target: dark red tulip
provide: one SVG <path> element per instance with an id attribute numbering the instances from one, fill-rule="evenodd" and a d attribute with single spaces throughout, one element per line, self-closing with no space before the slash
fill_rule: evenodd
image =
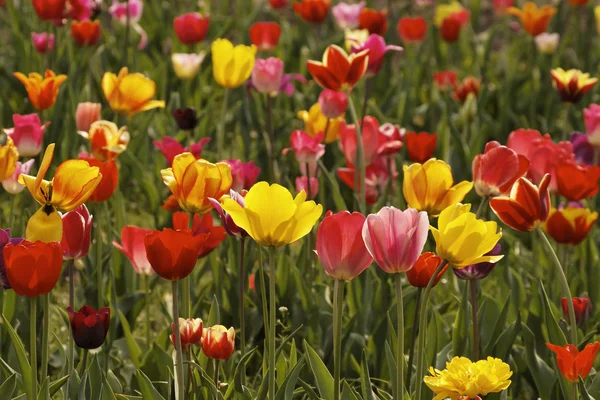
<path id="1" fill-rule="evenodd" d="M 97 311 L 91 306 L 85 305 L 76 312 L 70 307 L 66 308 L 69 318 L 74 340 L 78 347 L 85 349 L 95 349 L 100 347 L 104 342 L 109 328 L 110 318 L 110 310 L 107 306 L 102 308 Z"/>

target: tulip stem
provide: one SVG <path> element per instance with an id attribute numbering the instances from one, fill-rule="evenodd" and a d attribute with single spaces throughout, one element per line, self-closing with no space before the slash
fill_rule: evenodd
<path id="1" fill-rule="evenodd" d="M 96 277 L 97 297 L 97 310 L 103 306 L 103 292 L 102 259 L 102 222 L 101 224 L 102 216 L 102 208 L 98 207 L 96 222 Z"/>
<path id="2" fill-rule="evenodd" d="M 404 399 L 404 390 L 403 386 L 404 372 L 404 324 L 403 301 L 402 280 L 401 282 L 402 275 L 401 273 L 397 273 L 395 278 L 397 303 L 397 349 L 396 358 L 397 368 L 396 391 L 396 399 Z"/>
<path id="3" fill-rule="evenodd" d="M 340 395 L 341 365 L 342 361 L 341 356 L 341 343 L 343 319 L 343 307 L 344 285 L 344 281 L 342 280 L 336 279 L 334 283 L 333 320 L 333 335 L 334 357 L 334 400 L 340 400 Z"/>
<path id="4" fill-rule="evenodd" d="M 366 211 L 366 194 L 365 175 L 366 171 L 362 138 L 361 127 L 353 100 L 349 89 L 347 95 L 351 114 L 355 127 L 357 140 L 356 155 L 356 161 L 357 167 L 355 170 L 355 190 L 357 193 L 359 201 L 359 208 L 360 212 L 365 213 Z"/>
<path id="5" fill-rule="evenodd" d="M 129 0 L 126 0 L 125 4 L 126 8 L 126 21 L 125 32 L 123 52 L 121 63 L 121 66 L 127 66 L 128 60 L 129 39 L 130 35 L 130 19 L 131 21 L 130 15 Z"/>
<path id="6" fill-rule="evenodd" d="M 176 371 L 176 380 L 175 384 L 177 393 L 176 399 L 180 400 L 184 400 L 184 384 L 183 363 L 183 359 L 179 322 L 178 280 L 172 280 L 172 309 L 174 325 L 176 356 L 176 363 L 175 367 Z"/>
<path id="7" fill-rule="evenodd" d="M 49 315 L 50 307 L 49 294 L 43 295 L 43 316 L 42 349 L 42 356 L 41 375 L 41 379 L 44 380 L 48 375 L 49 344 Z"/>
<path id="8" fill-rule="evenodd" d="M 444 260 L 435 271 L 431 277 L 423 294 L 422 305 L 419 314 L 419 332 L 418 347 L 420 352 L 417 358 L 416 375 L 416 400 L 421 400 L 423 377 L 423 370 L 425 359 L 426 324 L 427 320 L 427 306 L 430 292 L 437 278 L 448 262 Z"/>
<path id="9" fill-rule="evenodd" d="M 240 325 L 240 342 L 241 352 L 242 358 L 245 354 L 246 345 L 245 336 L 245 309 L 244 311 L 245 303 L 244 299 L 245 291 L 245 275 L 244 271 L 245 253 L 245 238 L 241 236 L 240 241 L 240 247 L 239 270 L 239 291 Z M 245 366 L 243 366 L 242 371 L 242 382 L 245 383 Z"/>
<path id="10" fill-rule="evenodd" d="M 69 278 L 69 306 L 74 310 L 74 261 L 75 260 L 71 259 L 67 261 L 67 266 Z M 69 351 L 69 373 L 73 372 L 74 366 L 74 339 L 73 334 L 71 329 L 69 329 L 70 334 Z"/>
<path id="11" fill-rule="evenodd" d="M 143 274 L 143 278 L 145 297 L 145 329 L 146 345 L 149 349 L 151 343 L 150 322 L 150 283 L 149 276 Z"/>
<path id="12" fill-rule="evenodd" d="M 472 312 L 472 320 L 473 342 L 472 341 L 473 348 L 473 361 L 478 361 L 480 358 L 479 351 L 480 345 L 480 341 L 478 321 L 478 314 L 477 291 L 477 279 L 472 279 L 468 281 L 470 295 L 470 299 Z"/>
<path id="13" fill-rule="evenodd" d="M 273 182 L 277 181 L 275 170 L 275 148 L 274 150 L 275 143 L 275 139 L 272 121 L 272 98 L 268 93 L 266 96 L 266 127 L 268 138 L 267 149 L 270 171 L 270 176 Z"/>
<path id="14" fill-rule="evenodd" d="M 268 375 L 269 400 L 275 400 L 275 371 L 276 359 L 275 350 L 276 320 L 276 308 L 275 267 L 274 253 L 275 251 L 274 247 L 270 246 L 268 251 L 269 251 L 269 310 L 269 353 L 268 366 L 269 366 Z"/>
<path id="15" fill-rule="evenodd" d="M 181 279 L 182 286 L 181 291 L 182 289 L 182 316 L 186 318 L 191 317 L 191 308 L 190 289 L 191 291 L 190 284 L 190 277 L 188 277 Z"/>
<path id="16" fill-rule="evenodd" d="M 479 218 L 489 201 L 489 197 L 488 196 L 484 196 L 481 201 L 477 209 L 476 214 L 476 218 Z"/>
<path id="17" fill-rule="evenodd" d="M 37 399 L 37 388 L 38 384 L 37 371 L 37 348 L 36 350 L 37 335 L 36 331 L 37 325 L 37 297 L 31 297 L 30 300 L 30 353 L 31 375 L 32 386 L 31 387 L 33 399 Z"/>
<path id="18" fill-rule="evenodd" d="M 219 400 L 219 360 L 215 359 L 213 359 L 214 373 L 214 382 L 216 391 L 215 392 L 215 400 Z"/>
<path id="19" fill-rule="evenodd" d="M 415 312 L 413 320 L 412 330 L 411 335 L 411 341 L 409 355 L 407 377 L 405 382 L 405 386 L 410 392 L 410 387 L 413 367 L 414 355 L 415 346 L 418 332 L 419 318 L 419 314 L 421 306 L 421 302 L 423 289 L 419 287 L 417 290 L 417 294 Z"/>
<path id="20" fill-rule="evenodd" d="M 83 352 L 83 357 L 80 366 L 79 376 L 81 377 L 86 370 L 87 364 L 87 360 L 89 351 L 88 349 L 84 349 Z"/>
<path id="21" fill-rule="evenodd" d="M 563 293 L 567 300 L 568 312 L 570 328 L 571 343 L 576 346 L 578 345 L 577 340 L 577 326 L 572 297 L 567 279 L 560 261 L 557 256 L 550 242 L 540 227 L 538 226 L 537 231 L 547 249 L 556 268 Z"/>
<path id="22" fill-rule="evenodd" d="M 221 112 L 218 125 L 217 126 L 218 130 L 217 131 L 217 149 L 218 153 L 217 156 L 223 159 L 226 157 L 223 155 L 224 137 L 225 120 L 226 120 L 225 116 L 227 109 L 229 90 L 225 88 L 223 96 L 223 100 L 222 105 Z"/>

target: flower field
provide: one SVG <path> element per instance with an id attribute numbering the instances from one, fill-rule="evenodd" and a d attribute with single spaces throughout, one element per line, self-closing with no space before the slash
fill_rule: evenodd
<path id="1" fill-rule="evenodd" d="M 600 324 L 600 264 L 598 227 L 600 151 L 600 6 L 589 0 L 413 0 L 215 0 L 0 0 L 0 182 L 0 399 L 155 400 L 413 400 L 600 399 Z"/>

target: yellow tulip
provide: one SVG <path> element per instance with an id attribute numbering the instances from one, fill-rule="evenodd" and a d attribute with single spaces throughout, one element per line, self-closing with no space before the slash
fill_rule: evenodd
<path id="1" fill-rule="evenodd" d="M 327 127 L 327 131 L 325 134 L 325 143 L 331 143 L 338 139 L 339 135 L 339 129 L 340 123 L 344 121 L 343 117 L 334 118 L 329 120 L 329 125 L 327 125 L 328 119 L 321 111 L 320 103 L 315 103 L 308 111 L 304 110 L 298 112 L 297 117 L 305 122 L 305 132 L 312 136 L 313 136 L 320 132 L 324 132 Z"/>
<path id="2" fill-rule="evenodd" d="M 53 106 L 57 98 L 60 87 L 68 77 L 65 75 L 56 75 L 52 70 L 46 70 L 43 77 L 38 73 L 31 73 L 27 76 L 19 72 L 13 74 L 24 86 L 27 92 L 32 105 L 39 110 L 45 110 Z"/>
<path id="3" fill-rule="evenodd" d="M 415 163 L 409 166 L 404 166 L 404 171 L 403 194 L 409 207 L 414 208 L 420 211 L 426 211 L 431 218 L 439 215 L 441 211 L 451 205 L 461 202 L 473 186 L 473 182 L 463 181 L 453 186 L 454 182 L 450 166 L 442 160 L 430 159 L 423 164 Z"/>
<path id="4" fill-rule="evenodd" d="M 152 100 L 156 91 L 156 85 L 154 81 L 139 73 L 129 73 L 127 67 L 123 67 L 120 71 L 118 75 L 111 73 L 105 73 L 102 79 L 102 88 L 105 96 L 111 108 L 115 112 L 132 116 L 140 112 L 156 108 L 165 108 L 165 102 L 161 100 Z"/>
<path id="5" fill-rule="evenodd" d="M 485 254 L 492 250 L 502 236 L 501 230 L 497 232 L 497 222 L 479 220 L 474 213 L 470 212 L 471 204 L 465 204 L 457 203 L 443 210 L 438 219 L 438 228 L 430 227 L 436 243 L 436 254 L 454 268 L 463 268 L 469 265 L 484 262 L 494 263 L 502 259 L 504 255 L 494 256 L 486 256 Z"/>
<path id="6" fill-rule="evenodd" d="M 7 136 L 6 143 L 4 146 L 0 145 L 0 182 L 12 176 L 16 169 L 16 163 L 18 160 L 19 156 L 17 148 L 14 144 L 13 140 Z"/>
<path id="7" fill-rule="evenodd" d="M 298 240 L 309 233 L 322 213 L 322 206 L 317 204 L 313 201 L 306 201 L 306 193 L 302 190 L 294 199 L 287 189 L 277 184 L 270 185 L 266 182 L 259 182 L 250 189 L 244 200 L 245 206 L 243 207 L 235 201 L 229 198 L 224 198 L 222 207 L 232 218 L 236 225 L 243 229 L 260 245 L 278 247 L 294 242 Z"/>
<path id="8" fill-rule="evenodd" d="M 217 39 L 211 44 L 213 71 L 213 75 L 218 84 L 227 88 L 235 88 L 241 86 L 250 76 L 254 67 L 255 57 L 257 50 L 256 46 L 238 45 L 234 47 L 232 43 L 226 39 Z"/>
<path id="9" fill-rule="evenodd" d="M 101 181 L 102 177 L 98 167 L 91 167 L 85 160 L 67 160 L 58 166 L 51 181 L 46 181 L 44 177 L 49 168 L 52 161 L 55 145 L 51 143 L 47 148 L 38 172 L 37 177 L 21 174 L 18 182 L 26 186 L 31 194 L 42 207 L 29 219 L 26 230 L 26 239 L 33 241 L 40 240 L 46 242 L 62 241 L 62 221 L 57 211 L 70 211 L 76 208 L 87 200 Z"/>
<path id="10" fill-rule="evenodd" d="M 171 168 L 161 170 L 163 182 L 167 185 L 182 209 L 192 213 L 204 214 L 212 209 L 212 205 L 208 199 L 213 198 L 218 199 L 229 192 L 233 182 L 231 172 L 231 168 L 229 164 L 222 162 L 214 164 L 202 159 L 197 160 L 193 154 L 188 152 L 177 155 L 174 159 Z"/>
<path id="11" fill-rule="evenodd" d="M 126 150 L 130 140 L 130 136 L 125 126 L 119 128 L 115 123 L 108 121 L 100 120 L 92 123 L 89 129 L 89 132 L 81 131 L 78 132 L 81 136 L 89 140 L 92 154 L 96 158 L 102 161 L 110 160 L 115 158 L 121 153 Z"/>
<path id="12" fill-rule="evenodd" d="M 434 14 L 434 24 L 440 28 L 445 19 L 456 13 L 462 12 L 467 10 L 457 1 L 453 1 L 448 4 L 441 4 L 436 6 Z"/>

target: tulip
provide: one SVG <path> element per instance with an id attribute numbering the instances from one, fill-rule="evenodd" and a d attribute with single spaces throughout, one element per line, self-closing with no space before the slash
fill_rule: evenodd
<path id="1" fill-rule="evenodd" d="M 553 15 L 557 12 L 556 8 L 550 5 L 546 4 L 539 8 L 537 6 L 534 2 L 528 2 L 524 4 L 523 9 L 521 9 L 514 7 L 510 7 L 507 9 L 507 13 L 517 17 L 520 19 L 524 29 L 532 36 L 537 36 L 546 31 L 549 22 Z"/>
<path id="2" fill-rule="evenodd" d="M 13 141 L 10 136 L 7 136 L 6 143 L 4 146 L 0 145 L 0 180 L 3 181 L 9 178 L 13 175 L 17 168 L 17 162 L 19 155 L 18 151 Z"/>
<path id="3" fill-rule="evenodd" d="M 404 17 L 399 19 L 397 26 L 397 31 L 398 35 L 405 44 L 412 45 L 419 44 L 425 39 L 427 31 L 427 23 L 423 17 L 418 17 L 412 18 L 408 17 Z"/>
<path id="4" fill-rule="evenodd" d="M 526 174 L 529 167 L 529 161 L 525 156 L 518 154 L 513 150 L 494 141 L 486 143 L 484 153 L 474 157 L 472 165 L 474 185 L 477 194 L 482 197 L 486 196 L 490 197 L 508 194 L 514 184 L 518 179 Z"/>
<path id="5" fill-rule="evenodd" d="M 458 40 L 463 26 L 462 19 L 459 14 L 455 14 L 448 17 L 444 19 L 440 28 L 440 35 L 443 40 L 448 43 L 452 43 Z"/>
<path id="6" fill-rule="evenodd" d="M 253 86 L 258 92 L 270 95 L 271 96 L 276 96 L 279 92 L 283 75 L 284 62 L 280 59 L 275 57 L 270 57 L 265 60 L 259 59 L 255 61 L 251 76 Z"/>
<path id="7" fill-rule="evenodd" d="M 97 0 L 68 0 L 67 15 L 70 18 L 77 21 L 81 21 L 88 20 L 93 17 L 95 13 L 99 12 L 100 4 Z"/>
<path id="8" fill-rule="evenodd" d="M 205 57 L 205 53 L 192 54 L 178 53 L 174 53 L 171 57 L 173 68 L 178 78 L 185 80 L 190 80 L 194 78 L 197 74 L 199 70 L 201 64 Z"/>
<path id="9" fill-rule="evenodd" d="M 102 89 L 111 109 L 117 113 L 124 114 L 130 117 L 138 113 L 152 109 L 165 107 L 165 102 L 161 100 L 152 100 L 156 91 L 156 85 L 154 81 L 139 73 L 129 73 L 128 68 L 123 66 L 118 75 L 108 72 L 103 75 L 102 82 Z"/>
<path id="10" fill-rule="evenodd" d="M 222 223 L 227 233 L 231 236 L 235 236 L 244 238 L 248 236 L 247 232 L 235 224 L 232 218 L 222 207 L 219 200 L 213 198 L 209 198 L 209 200 L 219 215 L 222 221 Z M 244 197 L 240 194 L 233 190 L 230 190 L 229 194 L 229 198 L 236 202 L 243 208 L 245 207 Z"/>
<path id="11" fill-rule="evenodd" d="M 579 378 L 584 379 L 587 377 L 592 368 L 597 354 L 600 349 L 600 342 L 586 344 L 585 349 L 580 352 L 576 345 L 568 344 L 564 346 L 560 346 L 548 343 L 545 344 L 549 349 L 555 353 L 559 371 L 569 381 L 575 383 L 579 382 Z"/>
<path id="12" fill-rule="evenodd" d="M 600 167 L 594 166 L 579 165 L 574 163 L 562 163 L 557 165 L 555 170 L 556 174 L 556 180 L 557 192 L 571 201 L 578 201 L 595 196 L 598 192 L 599 188 L 598 183 L 600 179 Z"/>
<path id="13" fill-rule="evenodd" d="M 202 342 L 202 349 L 204 354 L 208 357 L 217 360 L 226 360 L 232 355 L 235 349 L 235 331 L 233 327 L 228 329 L 224 326 L 220 325 L 215 325 L 215 326 L 205 329 L 203 335 Z"/>
<path id="14" fill-rule="evenodd" d="M 98 103 L 85 102 L 77 104 L 76 115 L 75 114 L 77 130 L 79 131 L 88 132 L 92 124 L 93 123 L 101 119 L 101 105 L 102 104 Z"/>
<path id="15" fill-rule="evenodd" d="M 391 45 L 386 45 L 384 38 L 376 34 L 371 34 L 364 43 L 357 45 L 353 45 L 351 51 L 353 56 L 355 53 L 362 54 L 363 52 L 368 50 L 367 76 L 373 76 L 377 74 L 383 65 L 384 57 L 387 52 L 391 50 L 398 51 L 402 51 L 403 47 Z"/>
<path id="16" fill-rule="evenodd" d="M 563 102 L 572 103 L 576 103 L 598 82 L 598 78 L 591 78 L 589 73 L 584 73 L 580 70 L 572 69 L 566 71 L 561 68 L 556 68 L 551 70 L 551 74 L 554 86 Z"/>
<path id="17" fill-rule="evenodd" d="M 33 0 L 32 2 L 36 13 L 41 20 L 48 21 L 58 20 L 62 19 L 65 10 L 66 4 L 66 0 Z"/>
<path id="18" fill-rule="evenodd" d="M 190 318 L 186 319 L 182 318 L 179 318 L 179 330 L 181 339 L 181 343 L 183 350 L 187 352 L 188 346 L 192 345 L 201 344 L 203 335 L 203 323 L 202 319 L 198 318 Z M 175 334 L 173 333 L 169 336 L 174 347 L 175 347 Z M 173 322 L 171 328 L 174 333 L 175 325 Z"/>
<path id="19" fill-rule="evenodd" d="M 266 182 L 260 182 L 251 187 L 245 198 L 245 208 L 237 202 L 229 198 L 225 198 L 222 204 L 223 209 L 231 216 L 236 225 L 243 229 L 260 245 L 279 247 L 296 241 L 308 234 L 322 213 L 322 205 L 316 205 L 314 201 L 306 201 L 306 192 L 301 192 L 294 199 L 288 190 L 277 184 L 270 185 Z"/>
<path id="20" fill-rule="evenodd" d="M 419 288 L 426 288 L 433 275 L 443 260 L 432 252 L 426 252 L 421 254 L 411 269 L 406 272 L 407 279 L 412 286 Z M 433 282 L 433 288 L 438 284 L 449 265 L 446 265 L 438 274 L 436 278 Z"/>
<path id="21" fill-rule="evenodd" d="M 24 85 L 31 103 L 35 108 L 41 111 L 45 110 L 53 106 L 57 98 L 59 89 L 63 82 L 67 79 L 66 75 L 57 75 L 52 71 L 47 69 L 43 77 L 37 73 L 31 73 L 27 76 L 19 72 L 12 73 L 19 81 Z"/>
<path id="22" fill-rule="evenodd" d="M 379 124 L 376 118 L 368 116 L 363 119 L 361 124 L 362 140 L 364 155 L 364 161 L 366 165 L 372 164 L 375 160 L 378 154 L 379 144 Z M 348 164 L 356 165 L 356 156 L 357 138 L 355 125 L 346 125 L 345 123 L 341 123 L 340 128 L 340 146 Z"/>
<path id="23" fill-rule="evenodd" d="M 188 131 L 192 131 L 197 127 L 198 121 L 196 110 L 192 107 L 185 107 L 187 108 L 175 109 L 172 112 L 173 117 L 175 120 L 179 129 Z"/>
<path id="24" fill-rule="evenodd" d="M 234 47 L 232 43 L 226 39 L 217 39 L 211 44 L 213 69 L 213 75 L 218 84 L 226 88 L 235 88 L 241 86 L 251 75 L 255 62 L 256 46 L 251 46 L 239 45 Z"/>
<path id="25" fill-rule="evenodd" d="M 499 219 L 507 225 L 518 231 L 532 231 L 539 227 L 547 219 L 550 208 L 550 199 L 548 191 L 548 187 L 550 182 L 550 175 L 546 174 L 537 188 L 531 181 L 523 177 L 519 178 L 512 188 L 509 196 L 502 196 L 496 197 L 490 200 L 490 206 Z"/>
<path id="26" fill-rule="evenodd" d="M 270 6 L 274 9 L 279 9 L 284 7 L 288 4 L 288 0 L 269 0 L 269 2 Z"/>
<path id="27" fill-rule="evenodd" d="M 355 29 L 359 27 L 359 17 L 362 10 L 365 6 L 365 0 L 355 4 L 349 4 L 342 2 L 340 2 L 332 8 L 332 13 L 334 17 L 336 23 L 340 29 L 344 30 L 351 29 Z"/>
<path id="28" fill-rule="evenodd" d="M 600 146 L 600 105 L 596 104 L 593 104 L 583 110 L 585 124 L 590 143 L 595 146 Z"/>
<path id="29" fill-rule="evenodd" d="M 378 155 L 383 156 L 390 156 L 395 154 L 399 152 L 403 145 L 403 138 L 405 134 L 405 129 L 401 129 L 398 125 L 394 125 L 390 123 L 385 123 L 379 127 L 378 143 L 378 147 L 377 151 Z"/>
<path id="30" fill-rule="evenodd" d="M 18 178 L 20 174 L 28 174 L 33 166 L 35 160 L 32 159 L 24 163 L 22 163 L 17 161 L 15 170 L 11 176 L 2 181 L 2 186 L 8 193 L 13 194 L 17 194 L 21 192 L 26 187 L 18 182 Z"/>
<path id="31" fill-rule="evenodd" d="M 314 177 L 301 176 L 296 178 L 295 182 L 296 192 L 299 193 L 303 191 L 307 193 L 307 198 L 310 200 L 314 200 L 318 194 L 319 190 L 319 182 L 318 178 Z"/>
<path id="32" fill-rule="evenodd" d="M 79 131 L 79 134 L 90 142 L 91 150 L 94 157 L 101 161 L 112 160 L 121 153 L 126 150 L 130 140 L 130 136 L 125 126 L 119 128 L 115 123 L 108 121 L 101 120 L 93 122 L 90 126 L 89 132 Z"/>
<path id="33" fill-rule="evenodd" d="M 494 11 L 498 16 L 502 16 L 506 14 L 508 8 L 513 6 L 514 4 L 514 0 L 493 0 L 492 3 L 494 10 Z"/>
<path id="34" fill-rule="evenodd" d="M 454 0 L 447 4 L 442 4 L 436 5 L 434 12 L 434 24 L 438 27 L 442 26 L 444 20 L 450 17 L 455 15 L 459 15 L 463 18 L 465 23 L 467 22 L 469 16 L 467 11 L 458 1 Z M 464 13 L 467 12 L 467 14 Z"/>
<path id="35" fill-rule="evenodd" d="M 249 29 L 250 41 L 261 51 L 266 51 L 274 49 L 277 45 L 279 41 L 281 33 L 281 27 L 275 22 L 255 22 Z"/>
<path id="36" fill-rule="evenodd" d="M 76 312 L 71 307 L 67 307 L 67 311 L 74 340 L 78 347 L 86 350 L 100 348 L 104 342 L 109 329 L 110 319 L 110 309 L 106 307 L 101 308 L 97 311 L 89 305 L 85 305 Z"/>
<path id="37" fill-rule="evenodd" d="M 43 33 L 36 33 L 32 32 L 31 35 L 32 42 L 37 52 L 43 54 L 54 49 L 55 43 L 55 37 L 53 34 Z"/>
<path id="38" fill-rule="evenodd" d="M 129 225 L 122 228 L 121 233 L 121 243 L 114 241 L 112 242 L 113 246 L 123 254 L 129 261 L 133 269 L 137 274 L 149 276 L 154 273 L 146 254 L 146 249 L 144 241 L 145 237 L 153 232 L 153 230 L 141 228 Z"/>
<path id="39" fill-rule="evenodd" d="M 76 209 L 90 197 L 102 179 L 99 168 L 90 166 L 85 160 L 66 160 L 58 166 L 51 181 L 47 181 L 43 179 L 51 164 L 53 157 L 55 144 L 50 144 L 46 150 L 36 177 L 24 174 L 19 176 L 19 183 L 25 185 L 33 197 L 42 207 L 29 219 L 26 230 L 26 238 L 31 241 L 41 240 L 45 242 L 60 242 L 62 238 L 62 221 L 57 210 L 70 211 Z M 52 190 L 47 189 L 51 186 Z"/>
<path id="40" fill-rule="evenodd" d="M 470 15 L 469 11 L 464 8 L 456 1 L 454 1 L 449 4 L 442 4 L 435 7 L 434 24 L 440 29 L 440 33 L 443 40 L 449 43 L 457 41 L 461 30 L 468 22 Z"/>
<path id="41" fill-rule="evenodd" d="M 409 207 L 415 208 L 421 211 L 426 211 L 430 217 L 438 216 L 443 210 L 450 206 L 462 201 L 466 195 L 473 187 L 473 183 L 467 181 L 463 181 L 455 185 L 450 166 L 441 160 L 431 159 L 423 164 L 415 163 L 409 166 L 405 166 L 404 171 L 403 193 Z"/>
<path id="42" fill-rule="evenodd" d="M 206 213 L 201 217 L 195 213 L 191 230 L 191 231 L 194 236 L 208 234 L 208 238 L 202 245 L 198 254 L 198 258 L 204 257 L 210 253 L 226 238 L 227 234 L 225 228 L 221 226 L 214 226 L 212 214 Z M 176 231 L 183 231 L 188 230 L 190 214 L 183 212 L 174 212 L 172 218 L 173 226 Z"/>
<path id="43" fill-rule="evenodd" d="M 153 144 L 164 156 L 169 166 L 172 166 L 175 157 L 180 154 L 188 152 L 192 154 L 196 159 L 200 159 L 203 148 L 212 138 L 202 138 L 198 143 L 193 143 L 189 146 L 184 148 L 177 140 L 169 136 L 165 136 L 159 141 L 154 141 Z"/>
<path id="44" fill-rule="evenodd" d="M 0 255 L 3 251 L 4 247 L 10 243 L 16 246 L 23 241 L 23 238 L 10 238 L 10 229 L 0 229 Z M 8 280 L 4 257 L 0 257 L 0 287 L 5 290 L 12 288 Z"/>
<path id="45" fill-rule="evenodd" d="M 456 72 L 452 71 L 440 71 L 442 72 L 437 72 L 432 75 L 436 84 L 440 89 L 446 91 L 446 90 L 455 89 L 457 86 L 457 80 L 458 76 Z"/>
<path id="46" fill-rule="evenodd" d="M 359 52 L 348 55 L 344 50 L 335 45 L 329 45 L 325 51 L 322 62 L 310 60 L 307 63 L 308 70 L 318 84 L 324 88 L 339 91 L 351 90 L 356 85 L 367 69 L 369 58 L 369 50 L 363 50 Z"/>
<path id="47" fill-rule="evenodd" d="M 49 125 L 49 121 L 42 126 L 39 116 L 36 114 L 29 114 L 25 115 L 13 114 L 13 120 L 14 128 L 3 129 L 7 136 L 11 138 L 18 151 L 18 156 L 27 157 L 36 157 L 40 153 L 42 145 L 44 132 L 45 128 Z"/>
<path id="48" fill-rule="evenodd" d="M 593 145 L 589 141 L 590 137 L 584 133 L 580 132 L 572 132 L 570 138 L 570 142 L 573 148 L 574 159 L 576 163 L 581 164 L 589 165 L 593 165 L 594 161 L 594 156 L 595 150 Z"/>
<path id="49" fill-rule="evenodd" d="M 62 266 L 62 252 L 60 242 L 45 243 L 40 241 L 33 242 L 24 240 L 17 244 L 9 243 L 4 246 L 3 252 L 4 263 L 9 284 L 18 295 L 33 298 L 42 295 L 48 294 L 55 286 L 59 278 Z"/>
<path id="50" fill-rule="evenodd" d="M 117 165 L 114 159 L 110 159 L 106 161 L 102 161 L 90 156 L 86 153 L 81 153 L 78 158 L 87 162 L 92 167 L 98 167 L 102 176 L 100 182 L 89 198 L 89 202 L 103 202 L 108 200 L 114 193 L 118 185 L 119 179 L 119 173 Z"/>
<path id="51" fill-rule="evenodd" d="M 454 99 L 461 103 L 465 103 L 471 93 L 476 99 L 479 95 L 481 81 L 478 79 L 471 76 L 467 76 L 462 82 L 456 86 L 453 96 Z"/>
<path id="52" fill-rule="evenodd" d="M 313 136 L 312 136 L 301 130 L 294 130 L 290 136 L 290 140 L 291 148 L 287 148 L 282 151 L 283 154 L 287 154 L 291 150 L 292 150 L 297 161 L 300 165 L 303 173 L 307 173 L 306 168 L 307 164 L 313 164 L 308 166 L 311 170 L 316 170 L 316 162 L 325 154 L 325 145 L 321 143 L 324 137 L 323 133 L 319 133 Z"/>
<path id="53" fill-rule="evenodd" d="M 324 21 L 327 15 L 331 2 L 330 0 L 301 0 L 298 2 L 294 2 L 292 5 L 296 14 L 300 16 L 305 22 L 314 23 L 320 23 Z"/>
<path id="54" fill-rule="evenodd" d="M 394 161 L 389 165 L 392 173 L 390 177 L 388 166 L 381 157 L 373 164 L 366 167 L 365 180 L 365 200 L 368 205 L 372 205 L 376 203 L 379 198 L 379 194 L 384 191 L 390 179 L 395 179 L 397 175 Z M 345 168 L 338 168 L 337 173 L 338 177 L 350 188 L 354 190 L 355 188 L 355 168 L 353 165 L 349 165 Z"/>
<path id="55" fill-rule="evenodd" d="M 463 268 L 458 269 L 454 268 L 453 271 L 456 276 L 460 279 L 465 280 L 479 280 L 484 278 L 489 275 L 496 265 L 496 263 L 488 262 L 478 263 L 469 265 Z M 499 242 L 484 256 L 497 256 L 501 255 L 501 246 Z"/>
<path id="56" fill-rule="evenodd" d="M 556 209 L 552 208 L 543 226 L 544 231 L 557 242 L 561 244 L 578 245 L 587 237 L 598 217 L 598 213 L 585 208 L 571 207 L 567 207 L 562 209 Z"/>
<path id="57" fill-rule="evenodd" d="M 319 96 L 318 103 L 320 107 L 322 113 L 326 118 L 331 119 L 335 119 L 343 116 L 348 105 L 348 101 L 347 96 L 344 92 L 339 92 L 332 90 L 328 89 L 324 89 Z"/>
<path id="58" fill-rule="evenodd" d="M 85 257 L 88 253 L 91 241 L 91 231 L 93 218 L 84 203 L 77 208 L 62 215 L 63 233 L 61 243 L 64 260 L 80 259 Z"/>
<path id="59" fill-rule="evenodd" d="M 140 36 L 140 41 L 138 45 L 138 49 L 144 49 L 147 43 L 147 34 L 139 24 L 143 11 L 143 7 L 144 3 L 140 0 L 128 0 L 122 3 L 115 0 L 108 10 L 114 20 L 122 25 L 130 25 Z"/>
<path id="60" fill-rule="evenodd" d="M 71 24 L 71 36 L 77 45 L 81 47 L 89 46 L 93 46 L 99 41 L 100 37 L 102 31 L 100 26 L 100 22 L 97 20 L 93 21 L 87 20 L 82 22 L 72 21 Z"/>
<path id="61" fill-rule="evenodd" d="M 241 192 L 245 189 L 249 189 L 255 184 L 261 169 L 255 165 L 253 161 L 250 161 L 245 163 L 237 159 L 224 160 L 231 168 L 232 184 L 230 188 L 237 192 Z"/>
<path id="62" fill-rule="evenodd" d="M 321 132 L 324 132 L 325 137 L 324 139 L 325 143 L 331 143 L 338 139 L 340 124 L 345 120 L 341 117 L 335 118 L 329 118 L 322 113 L 320 103 L 315 103 L 310 107 L 308 111 L 303 110 L 298 112 L 297 116 L 304 121 L 304 131 L 312 137 Z"/>
<path id="63" fill-rule="evenodd" d="M 368 30 L 369 34 L 376 34 L 382 36 L 387 32 L 388 28 L 387 16 L 388 12 L 386 9 L 378 11 L 374 9 L 368 8 L 363 8 L 359 15 L 359 29 L 363 29 Z"/>
<path id="64" fill-rule="evenodd" d="M 560 35 L 557 33 L 547 33 L 545 32 L 540 34 L 534 38 L 537 49 L 540 53 L 545 54 L 554 54 L 558 48 Z"/>
<path id="65" fill-rule="evenodd" d="M 592 306 L 591 301 L 589 297 L 572 297 L 572 303 L 574 308 L 576 320 L 578 325 L 585 322 L 589 317 L 591 313 Z M 563 312 L 563 316 L 565 320 L 568 319 L 568 304 L 567 300 L 564 296 L 561 300 L 561 304 Z"/>
<path id="66" fill-rule="evenodd" d="M 487 255 L 498 242 L 502 235 L 501 229 L 498 233 L 496 221 L 485 221 L 477 219 L 474 213 L 470 212 L 471 204 L 456 203 L 443 210 L 438 219 L 438 228 L 430 227 L 436 243 L 436 254 L 454 268 L 463 268 L 473 264 L 487 262 L 494 263 L 502 259 L 504 255 Z"/>
<path id="67" fill-rule="evenodd" d="M 204 243 L 208 240 L 209 234 L 203 234 L 193 235 L 190 230 L 178 231 L 166 228 L 161 231 L 156 230 L 144 237 L 144 242 L 148 261 L 155 272 L 164 279 L 171 280 L 180 280 L 186 278 L 192 271 L 195 266 L 200 251 Z"/>
<path id="68" fill-rule="evenodd" d="M 408 132 L 405 136 L 405 144 L 407 149 L 408 157 L 411 161 L 422 164 L 429 160 L 433 155 L 435 151 L 437 142 L 437 133 L 432 133 L 422 132 L 418 133 L 414 132 Z"/>
<path id="69" fill-rule="evenodd" d="M 205 39 L 207 35 L 210 23 L 210 17 L 208 14 L 204 16 L 202 14 L 195 12 L 190 12 L 174 18 L 173 23 L 175 32 L 180 42 L 187 45 L 191 45 L 199 43 Z"/>
<path id="70" fill-rule="evenodd" d="M 353 46 L 360 46 L 366 42 L 370 35 L 367 29 L 357 29 L 355 30 L 347 30 L 344 32 L 345 40 L 345 48 L 350 52 Z"/>

